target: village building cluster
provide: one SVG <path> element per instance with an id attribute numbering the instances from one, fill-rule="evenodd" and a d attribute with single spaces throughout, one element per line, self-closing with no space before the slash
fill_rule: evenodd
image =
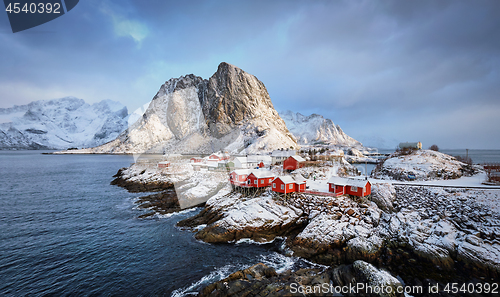
<path id="1" fill-rule="evenodd" d="M 332 196 L 345 195 L 345 194 L 363 197 L 371 194 L 371 185 L 369 181 L 351 178 L 332 177 L 328 182 L 328 192 L 322 192 L 316 189 L 312 190 L 309 189 L 308 180 L 294 171 L 304 167 L 309 161 L 303 157 L 298 155 L 296 150 L 276 150 L 267 155 L 230 156 L 229 154 L 220 152 L 203 157 L 197 156 L 190 157 L 190 163 L 195 171 L 205 170 L 208 171 L 222 171 L 229 172 L 229 181 L 234 189 L 264 189 L 268 188 L 277 193 L 286 194 L 299 192 L 304 193 L 309 193 Z M 165 161 L 158 163 L 158 168 L 169 168 L 170 163 Z M 273 171 L 269 170 L 273 167 Z"/>

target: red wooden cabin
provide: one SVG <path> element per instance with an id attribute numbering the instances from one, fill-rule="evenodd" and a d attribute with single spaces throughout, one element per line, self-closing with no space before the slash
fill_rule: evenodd
<path id="1" fill-rule="evenodd" d="M 197 157 L 193 157 L 189 160 L 193 163 L 200 163 L 204 160 L 201 158 Z"/>
<path id="2" fill-rule="evenodd" d="M 158 168 L 166 168 L 170 167 L 170 162 L 164 161 L 163 162 L 159 162 L 157 165 Z"/>
<path id="3" fill-rule="evenodd" d="M 244 186 L 248 184 L 247 179 L 248 181 L 248 176 L 251 172 L 251 170 L 247 169 L 238 169 L 240 170 L 235 170 L 230 173 L 230 181 L 233 185 Z"/>
<path id="4" fill-rule="evenodd" d="M 329 187 L 329 191 L 339 195 L 347 194 L 362 197 L 366 196 L 371 194 L 371 185 L 370 181 L 366 180 L 358 179 L 350 179 L 333 176 L 328 180 Z"/>
<path id="5" fill-rule="evenodd" d="M 283 169 L 286 170 L 295 170 L 304 166 L 306 160 L 301 157 L 297 155 L 293 156 L 291 156 L 286 159 L 283 163 Z"/>
<path id="6" fill-rule="evenodd" d="M 256 170 L 252 171 L 252 173 L 248 175 L 248 183 L 250 186 L 260 188 L 269 186 L 274 178 L 275 178 L 275 174 L 268 170 L 258 169 L 260 170 Z"/>
<path id="7" fill-rule="evenodd" d="M 283 176 L 275 178 L 272 182 L 272 190 L 276 192 L 283 193 L 303 192 L 306 188 L 306 183 L 305 179 L 301 178 L 295 178 L 291 176 Z"/>
<path id="8" fill-rule="evenodd" d="M 209 156 L 209 160 L 220 161 L 227 160 L 231 157 L 226 153 L 215 153 Z"/>

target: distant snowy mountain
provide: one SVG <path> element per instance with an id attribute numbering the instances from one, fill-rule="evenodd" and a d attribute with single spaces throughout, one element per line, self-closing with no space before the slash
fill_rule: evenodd
<path id="1" fill-rule="evenodd" d="M 114 139 L 128 127 L 128 109 L 120 103 L 109 100 L 105 100 L 91 105 L 87 104 L 84 100 L 72 97 L 67 97 L 61 99 L 36 101 L 25 105 L 8 108 L 0 108 L 0 149 L 60 149 L 90 147 L 100 145 Z"/>
<path id="2" fill-rule="evenodd" d="M 343 132 L 340 126 L 334 124 L 332 120 L 323 118 L 323 116 L 316 114 L 305 116 L 299 113 L 295 113 L 290 110 L 280 113 L 281 118 L 285 121 L 287 127 L 297 140 L 299 144 L 309 145 L 321 142 L 329 144 L 344 146 L 360 146 L 363 144 L 349 136 Z"/>
<path id="3" fill-rule="evenodd" d="M 221 63 L 214 75 L 207 80 L 192 74 L 169 80 L 162 85 L 142 117 L 114 141 L 98 147 L 79 151 L 74 153 L 209 153 L 221 150 L 236 153 L 251 153 L 267 151 L 280 148 L 297 148 L 297 143 L 274 108 L 264 84 L 254 76 L 228 63 Z"/>

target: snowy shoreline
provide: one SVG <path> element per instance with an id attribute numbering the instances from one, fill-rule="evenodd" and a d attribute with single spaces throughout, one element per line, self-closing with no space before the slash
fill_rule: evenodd
<path id="1" fill-rule="evenodd" d="M 148 187 L 165 186 L 176 191 L 183 202 L 186 197 L 206 203 L 198 214 L 176 224 L 182 229 L 188 229 L 195 232 L 195 238 L 210 243 L 228 243 L 236 245 L 247 240 L 258 243 L 269 242 L 282 237 L 286 238 L 283 253 L 289 256 L 299 257 L 334 268 L 347 264 L 352 269 L 352 263 L 359 261 L 371 265 L 368 271 L 375 273 L 387 270 L 389 275 L 402 277 L 407 284 L 417 284 L 427 279 L 443 283 L 454 280 L 465 282 L 481 279 L 492 281 L 500 276 L 500 212 L 498 205 L 500 198 L 500 190 L 494 187 L 483 189 L 472 189 L 478 186 L 483 174 L 451 180 L 434 180 L 417 182 L 369 179 L 374 183 L 370 199 L 341 196 L 336 198 L 299 193 L 283 197 L 271 191 L 265 191 L 257 195 L 235 191 L 228 185 L 226 172 L 193 171 L 187 160 L 179 160 L 173 169 L 161 170 L 150 164 L 136 164 L 121 170 L 119 177 L 131 184 L 144 184 Z M 298 171 L 309 178 L 308 185 L 321 191 L 328 191 L 326 182 L 329 175 L 337 173 L 339 166 L 324 168 L 303 168 Z M 318 276 L 325 272 L 317 271 Z"/>
<path id="2" fill-rule="evenodd" d="M 236 242 L 244 238 L 250 238 L 255 241 L 272 240 L 273 236 L 287 236 L 286 247 L 291 255 L 301 257 L 317 263 L 335 267 L 360 260 L 390 271 L 391 275 L 398 275 L 404 278 L 407 284 L 416 284 L 415 279 L 422 282 L 426 279 L 432 279 L 439 282 L 456 281 L 468 282 L 474 279 L 493 280 L 498 279 L 500 268 L 500 242 L 498 236 L 500 232 L 500 214 L 497 208 L 492 210 L 490 206 L 500 199 L 500 190 L 465 190 L 461 189 L 417 188 L 379 184 L 371 201 L 355 201 L 348 197 L 342 197 L 334 201 L 327 197 L 299 194 L 286 201 L 268 194 L 250 200 L 239 193 L 214 197 L 208 201 L 204 210 L 190 219 L 180 221 L 178 225 L 195 227 L 204 224 L 204 228 L 197 230 L 195 237 L 208 242 Z"/>

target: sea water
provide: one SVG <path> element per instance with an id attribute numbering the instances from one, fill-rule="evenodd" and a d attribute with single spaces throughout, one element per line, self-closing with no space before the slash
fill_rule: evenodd
<path id="1" fill-rule="evenodd" d="M 280 255 L 280 242 L 261 245 L 249 243 L 229 244 L 207 244 L 196 240 L 190 231 L 177 229 L 176 222 L 196 214 L 198 209 L 160 218 L 142 219 L 137 217 L 144 212 L 134 207 L 134 200 L 142 194 L 132 194 L 121 188 L 109 185 L 112 178 L 119 168 L 129 166 L 133 159 L 128 156 L 100 155 L 43 155 L 38 151 L 0 151 L 0 296 L 48 295 L 61 296 L 115 295 L 124 296 L 180 296 L 193 294 L 202 286 L 227 276 L 231 273 L 261 262 L 282 270 L 302 265 L 300 260 Z"/>

